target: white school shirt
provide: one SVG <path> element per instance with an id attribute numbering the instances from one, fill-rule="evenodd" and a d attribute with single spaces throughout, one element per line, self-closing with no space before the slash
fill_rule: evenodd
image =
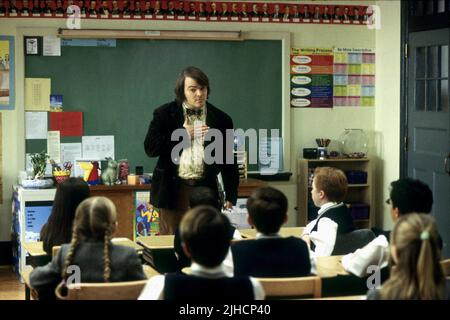
<path id="1" fill-rule="evenodd" d="M 380 235 L 368 244 L 362 248 L 358 249 L 354 252 L 346 255 L 342 257 L 342 265 L 344 269 L 348 272 L 353 274 L 359 277 L 363 277 L 367 275 L 367 268 L 370 266 L 377 266 L 380 268 L 386 267 L 388 265 L 389 253 L 389 244 L 387 239 L 384 235 Z"/>
<path id="2" fill-rule="evenodd" d="M 164 300 L 164 289 L 165 275 L 158 275 L 152 277 L 147 283 L 140 295 L 138 300 Z M 225 277 L 228 277 L 225 272 L 222 265 L 212 268 L 205 267 L 197 263 L 193 262 L 191 266 L 191 275 L 207 278 L 214 279 Z M 265 296 L 265 293 L 259 281 L 252 277 L 249 278 L 252 284 L 254 296 L 255 300 L 264 300 Z"/>
<path id="3" fill-rule="evenodd" d="M 311 240 L 315 245 L 315 250 L 310 252 L 310 256 L 316 257 L 325 256 L 331 256 L 335 244 L 337 233 L 338 224 L 329 218 L 325 218 L 318 220 L 326 211 L 340 204 L 341 203 L 329 202 L 321 206 L 318 212 L 318 217 L 309 223 L 305 228 L 302 235 L 309 235 Z M 317 223 L 317 231 L 311 231 Z"/>

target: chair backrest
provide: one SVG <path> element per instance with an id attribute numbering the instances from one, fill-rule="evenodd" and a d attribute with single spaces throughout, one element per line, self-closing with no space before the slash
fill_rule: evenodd
<path id="1" fill-rule="evenodd" d="M 53 246 L 52 249 L 52 257 L 55 257 L 58 253 L 59 249 L 60 251 L 61 246 Z"/>
<path id="2" fill-rule="evenodd" d="M 317 276 L 308 276 L 306 277 L 300 277 L 278 278 L 256 278 L 261 284 L 264 290 L 266 295 L 266 299 L 293 298 L 311 298 L 309 297 L 317 298 L 321 297 L 321 278 Z"/>
<path id="3" fill-rule="evenodd" d="M 354 252 L 358 249 L 363 247 L 373 240 L 376 237 L 372 230 L 368 229 L 359 229 L 353 231 L 346 234 L 339 235 L 337 236 L 335 245 L 333 250 L 332 255 L 343 255 Z"/>
<path id="4" fill-rule="evenodd" d="M 445 277 L 449 277 L 450 275 L 450 259 L 445 259 L 447 260 L 443 260 L 442 259 L 441 264 L 444 274 Z"/>
<path id="5" fill-rule="evenodd" d="M 70 284 L 67 287 L 67 295 L 62 297 L 61 290 L 61 286 L 58 286 L 55 291 L 57 298 L 64 300 L 137 300 L 140 294 L 147 283 L 147 280 L 141 280 L 137 281 L 118 282 L 104 283 L 92 283 Z"/>

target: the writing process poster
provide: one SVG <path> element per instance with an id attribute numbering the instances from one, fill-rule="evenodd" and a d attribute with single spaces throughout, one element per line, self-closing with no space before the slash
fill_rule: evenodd
<path id="1" fill-rule="evenodd" d="M 310 108 L 333 108 L 333 49 L 329 48 L 292 48 L 291 57 L 291 107 Z"/>
<path id="2" fill-rule="evenodd" d="M 375 104 L 375 53 L 373 49 L 336 48 L 334 50 L 334 107 L 342 106 L 367 107 L 373 107 Z"/>

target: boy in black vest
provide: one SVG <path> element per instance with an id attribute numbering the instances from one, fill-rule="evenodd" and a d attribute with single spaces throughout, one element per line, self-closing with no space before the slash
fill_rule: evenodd
<path id="1" fill-rule="evenodd" d="M 257 277 L 288 277 L 305 276 L 311 274 L 311 265 L 308 246 L 302 239 L 295 237 L 281 237 L 278 233 L 280 228 L 287 220 L 287 214 L 288 202 L 286 196 L 278 190 L 271 187 L 264 187 L 256 190 L 247 201 L 248 217 L 249 224 L 255 227 L 258 233 L 255 240 L 237 241 L 232 246 L 232 250 L 235 276 L 246 275 Z"/>
<path id="2" fill-rule="evenodd" d="M 265 296 L 263 289 L 258 281 L 249 277 L 227 277 L 222 267 L 222 263 L 228 252 L 231 240 L 230 223 L 227 217 L 211 206 L 199 206 L 189 211 L 183 218 L 180 225 L 180 231 L 183 249 L 186 255 L 192 259 L 191 274 L 187 275 L 175 273 L 155 276 L 151 278 L 139 297 L 140 300 L 165 300 L 214 302 L 256 300 L 262 300 Z"/>
<path id="3" fill-rule="evenodd" d="M 346 196 L 348 185 L 347 179 L 343 171 L 339 169 L 330 167 L 317 167 L 314 172 L 311 194 L 315 206 L 320 208 L 318 212 L 318 217 L 309 223 L 303 231 L 302 238 L 309 244 L 314 256 L 330 256 L 334 248 L 336 238 L 343 234 L 353 231 L 354 227 L 352 217 L 346 205 L 342 202 Z"/>

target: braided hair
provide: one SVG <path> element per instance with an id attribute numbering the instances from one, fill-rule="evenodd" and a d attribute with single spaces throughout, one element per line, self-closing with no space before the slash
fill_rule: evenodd
<path id="1" fill-rule="evenodd" d="M 88 239 L 102 240 L 104 243 L 103 255 L 104 267 L 104 282 L 109 282 L 111 274 L 110 261 L 110 248 L 112 235 L 115 230 L 117 218 L 116 208 L 112 201 L 105 197 L 91 197 L 81 202 L 76 211 L 71 241 L 69 251 L 65 259 L 62 275 L 63 280 L 66 281 L 68 276 L 67 271 L 68 267 L 72 264 L 77 247 L 79 243 Z"/>

